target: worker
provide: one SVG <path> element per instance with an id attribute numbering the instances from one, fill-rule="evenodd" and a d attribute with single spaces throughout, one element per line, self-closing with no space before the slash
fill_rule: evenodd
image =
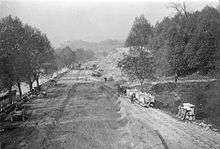
<path id="1" fill-rule="evenodd" d="M 121 92 L 121 88 L 119 84 L 118 86 L 117 84 L 118 96 L 120 96 Z"/>
<path id="2" fill-rule="evenodd" d="M 126 88 L 124 88 L 123 93 L 125 96 L 127 93 L 127 92 Z"/>
<path id="3" fill-rule="evenodd" d="M 179 118 L 181 117 L 181 111 L 182 113 L 181 107 L 182 109 L 181 105 L 181 103 L 178 107 L 178 112 L 176 116 Z"/>
<path id="4" fill-rule="evenodd" d="M 131 96 L 131 103 L 133 104 L 135 100 L 135 94 L 134 92 Z"/>

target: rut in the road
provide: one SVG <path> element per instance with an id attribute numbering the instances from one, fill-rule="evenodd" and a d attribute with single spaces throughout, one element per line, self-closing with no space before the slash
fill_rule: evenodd
<path id="1" fill-rule="evenodd" d="M 84 148 L 95 148 L 100 149 L 104 148 L 108 149 L 117 148 L 117 141 L 120 137 L 120 133 L 119 129 L 127 124 L 127 121 L 118 121 L 118 118 L 120 118 L 120 114 L 118 112 L 120 108 L 117 102 L 117 97 L 115 94 L 114 90 L 104 86 L 103 84 L 97 83 L 79 83 L 74 85 L 68 89 L 68 94 L 59 107 L 59 109 L 54 117 L 54 123 L 49 125 L 45 128 L 46 132 L 45 137 L 42 141 L 43 146 L 50 149 L 58 149 L 62 147 L 67 148 L 73 148 L 77 149 Z"/>
<path id="2" fill-rule="evenodd" d="M 62 116 L 66 106 L 70 99 L 70 97 L 74 96 L 75 92 L 76 92 L 76 88 L 77 84 L 75 84 L 69 89 L 68 90 L 67 97 L 65 99 L 61 105 L 60 104 L 59 110 L 56 115 L 55 117 L 55 121 L 58 122 L 61 116 Z"/>
<path id="3" fill-rule="evenodd" d="M 65 108 L 69 101 L 72 96 L 74 96 L 75 92 L 75 87 L 76 89 L 77 84 L 75 84 L 67 88 L 67 94 L 61 105 L 59 107 L 57 111 L 56 110 L 56 115 L 55 115 L 53 120 L 52 123 L 53 124 L 49 124 L 46 126 L 44 134 L 42 134 L 43 138 L 42 138 L 40 143 L 41 145 L 41 147 L 46 148 L 50 148 L 53 143 L 51 140 L 52 138 L 53 140 L 53 135 L 57 128 L 59 124 L 59 121 L 63 114 L 65 110 Z"/>

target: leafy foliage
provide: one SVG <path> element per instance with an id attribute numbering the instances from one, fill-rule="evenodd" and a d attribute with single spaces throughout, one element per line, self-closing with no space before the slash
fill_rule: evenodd
<path id="1" fill-rule="evenodd" d="M 82 63 L 85 62 L 92 60 L 95 58 L 95 53 L 94 52 L 90 50 L 86 50 L 82 48 L 81 48 L 79 49 L 78 49 L 75 51 L 76 55 L 76 59 L 77 61 Z"/>
<path id="2" fill-rule="evenodd" d="M 56 52 L 57 50 L 56 54 L 58 63 L 60 66 L 61 67 L 67 66 L 67 67 L 71 65 L 72 63 L 76 62 L 76 53 L 72 51 L 70 47 L 66 46 L 68 47 L 65 47 L 61 49 L 57 49 Z"/>
<path id="3" fill-rule="evenodd" d="M 53 66 L 54 60 L 54 53 L 53 49 L 52 49 L 49 41 L 46 36 L 47 35 L 42 34 L 39 30 L 28 25 L 26 25 L 24 26 L 25 32 L 25 42 L 23 45 L 23 56 L 26 57 L 25 61 L 26 61 L 25 65 L 24 65 L 26 69 L 26 73 L 25 80 L 30 83 L 29 84 L 35 80 L 38 82 L 39 76 L 48 72 L 48 64 L 52 69 L 56 70 L 56 67 Z M 32 88 L 31 85 L 30 88 Z"/>
<path id="4" fill-rule="evenodd" d="M 210 7 L 205 7 L 201 12 L 197 12 L 190 14 L 186 16 L 181 14 L 179 14 L 174 17 L 174 21 L 177 22 L 168 32 L 169 42 L 169 62 L 175 73 L 179 76 L 183 76 L 189 73 L 190 74 L 194 72 L 198 71 L 205 74 L 211 70 L 215 68 L 215 54 L 219 48 L 220 34 L 220 15 L 215 9 Z"/>
<path id="5" fill-rule="evenodd" d="M 147 45 L 151 36 L 152 36 L 153 31 L 151 26 L 148 22 L 144 15 L 139 16 L 141 17 L 136 17 L 134 21 L 133 25 L 127 38 L 125 42 L 125 46 L 130 47 L 139 47 L 139 46 L 143 47 Z"/>
<path id="6" fill-rule="evenodd" d="M 216 63 L 219 57 L 220 25 L 220 15 L 218 11 L 214 8 L 210 7 L 205 7 L 202 11 L 198 11 L 190 13 L 185 10 L 183 12 L 179 11 L 174 17 L 170 18 L 166 17 L 162 21 L 157 23 L 154 28 L 153 36 L 150 41 L 148 46 L 155 56 L 161 59 L 157 58 L 157 62 L 158 69 L 165 67 L 164 70 L 170 71 L 167 74 L 175 74 L 178 76 L 185 76 L 193 73 L 198 72 L 205 75 L 206 74 L 217 70 Z M 161 57 L 162 52 L 164 56 Z"/>
<path id="7" fill-rule="evenodd" d="M 149 79 L 153 79 L 154 77 L 154 65 L 153 58 L 148 52 L 141 50 L 143 51 L 136 51 L 136 54 L 130 54 L 133 53 L 135 52 L 129 52 L 131 53 L 129 54 L 125 54 L 123 59 L 122 60 L 118 62 L 118 67 L 122 70 L 122 74 L 123 73 L 129 77 L 131 81 L 135 80 L 139 80 L 140 83 L 143 84 L 144 80 Z"/>
<path id="8" fill-rule="evenodd" d="M 11 90 L 12 86 L 20 81 L 22 76 L 24 73 L 21 66 L 24 64 L 23 57 L 22 59 L 21 45 L 23 42 L 22 40 L 24 36 L 24 30 L 21 22 L 18 18 L 14 18 L 14 20 L 11 16 L 7 16 L 9 17 L 3 18 L 0 22 L 0 48 L 1 46 L 0 53 L 0 66 L 1 68 L 0 73 L 0 77 L 3 87 L 9 89 L 7 90 Z"/>
<path id="9" fill-rule="evenodd" d="M 58 67 L 62 67 L 66 66 L 68 67 L 75 63 L 83 63 L 94 59 L 95 58 L 95 54 L 94 52 L 90 50 L 78 49 L 75 50 L 73 49 L 68 46 L 65 46 L 67 47 L 55 49 L 56 53 L 56 59 L 58 66 Z"/>
<path id="10" fill-rule="evenodd" d="M 122 71 L 125 74 L 132 80 L 137 80 L 141 83 L 141 87 L 145 79 L 150 79 L 154 78 L 154 68 L 153 64 L 154 64 L 152 55 L 145 49 L 152 35 L 153 31 L 151 26 L 148 22 L 144 15 L 139 16 L 141 17 L 136 17 L 132 27 L 128 36 L 126 40 L 125 45 L 130 48 L 129 54 L 125 54 L 123 59 L 122 60 L 118 62 L 118 66 Z"/>
<path id="11" fill-rule="evenodd" d="M 0 81 L 3 89 L 7 89 L 7 90 L 11 91 L 13 85 L 17 85 L 19 89 L 20 95 L 22 94 L 20 84 L 22 82 L 28 82 L 31 90 L 32 88 L 32 83 L 36 80 L 39 86 L 39 78 L 41 74 L 45 73 L 46 65 L 44 64 L 48 64 L 54 65 L 54 52 L 50 44 L 50 43 L 45 34 L 42 34 L 39 30 L 28 25 L 23 25 L 19 18 L 15 17 L 8 16 L 0 19 L 0 68 L 1 66 L 0 75 Z M 55 66 L 51 68 L 56 69 Z"/>

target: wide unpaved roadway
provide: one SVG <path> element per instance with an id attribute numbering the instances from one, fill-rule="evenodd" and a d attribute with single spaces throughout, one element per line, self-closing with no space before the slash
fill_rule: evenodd
<path id="1" fill-rule="evenodd" d="M 179 120 L 175 119 L 169 115 L 158 109 L 148 108 L 144 108 L 139 105 L 135 104 L 132 105 L 128 100 L 125 100 L 125 98 L 121 98 L 121 106 L 125 108 L 126 112 L 129 116 L 130 117 L 134 117 L 138 119 L 143 123 L 145 124 L 145 127 L 148 127 L 155 131 L 161 138 L 162 142 L 164 142 L 164 144 L 165 148 L 174 149 L 198 149 L 202 148 L 209 149 L 220 149 L 220 134 L 217 133 L 210 130 L 206 130 L 197 125 L 196 125 L 192 123 L 185 123 Z"/>
<path id="2" fill-rule="evenodd" d="M 1 148 L 14 149 L 20 148 L 25 149 L 112 149 L 142 149 L 153 148 L 157 149 L 170 148 L 176 149 L 181 148 L 191 149 L 192 148 L 214 148 L 219 149 L 220 139 L 219 134 L 212 132 L 203 130 L 192 124 L 185 124 L 171 117 L 159 110 L 149 108 L 145 109 L 137 105 L 131 105 L 127 98 L 123 97 L 118 98 L 117 93 L 113 86 L 108 83 L 104 84 L 102 80 L 95 79 L 89 75 L 90 71 L 72 71 L 67 74 L 58 81 L 58 85 L 48 89 L 48 98 L 43 98 L 35 99 L 31 102 L 26 104 L 30 117 L 26 122 L 16 129 L 6 132 L 0 134 L 0 138 Z"/>

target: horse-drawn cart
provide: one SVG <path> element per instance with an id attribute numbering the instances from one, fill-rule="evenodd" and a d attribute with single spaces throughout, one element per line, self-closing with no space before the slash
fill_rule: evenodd
<path id="1" fill-rule="evenodd" d="M 145 107 L 154 107 L 155 103 L 155 99 L 154 96 L 150 95 L 152 94 L 142 92 L 135 88 L 133 89 L 127 89 L 126 92 L 127 96 L 131 98 L 131 100 L 135 100 L 137 102 L 141 105 Z"/>

